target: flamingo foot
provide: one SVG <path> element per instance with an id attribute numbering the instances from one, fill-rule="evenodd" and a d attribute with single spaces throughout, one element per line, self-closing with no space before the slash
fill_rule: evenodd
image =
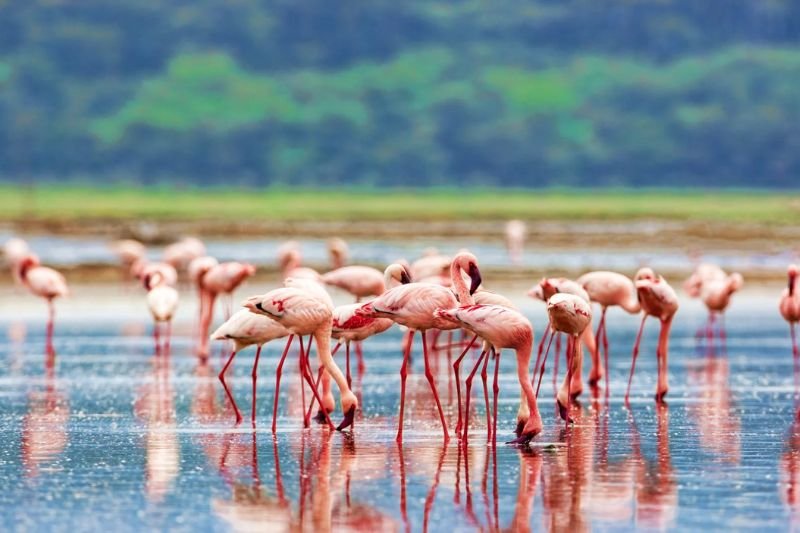
<path id="1" fill-rule="evenodd" d="M 345 414 L 343 420 L 337 428 L 336 427 L 337 431 L 341 431 L 346 428 L 352 425 L 354 421 L 355 410 L 355 406 L 352 406 Z"/>
<path id="2" fill-rule="evenodd" d="M 517 437 L 520 437 L 522 434 L 522 432 L 526 422 L 521 420 L 517 420 L 517 425 L 514 432 Z"/>
<path id="3" fill-rule="evenodd" d="M 559 414 L 561 418 L 565 421 L 570 424 L 574 423 L 573 419 L 569 415 L 569 409 L 565 406 L 557 398 L 557 405 L 559 410 Z"/>

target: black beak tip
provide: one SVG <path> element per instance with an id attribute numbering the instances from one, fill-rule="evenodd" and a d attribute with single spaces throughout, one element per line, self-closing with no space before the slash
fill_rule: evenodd
<path id="1" fill-rule="evenodd" d="M 557 400 L 557 403 L 559 411 L 561 418 L 571 424 L 574 422 L 569 415 L 569 413 L 567 407 L 563 406 L 560 401 Z"/>
<path id="2" fill-rule="evenodd" d="M 520 434 L 517 438 L 506 442 L 506 444 L 511 445 L 523 447 L 528 445 L 535 435 L 531 434 Z"/>
<path id="3" fill-rule="evenodd" d="M 339 426 L 337 427 L 337 431 L 341 431 L 352 425 L 354 420 L 355 410 L 355 406 L 352 406 L 345 414 L 343 419 Z"/>
<path id="4" fill-rule="evenodd" d="M 257 309 L 262 312 L 266 312 L 265 311 L 263 307 L 261 302 L 259 302 L 255 304 L 256 309 Z"/>
<path id="5" fill-rule="evenodd" d="M 514 432 L 517 437 L 520 437 L 525 424 L 525 422 L 520 420 L 517 423 L 516 427 Z"/>

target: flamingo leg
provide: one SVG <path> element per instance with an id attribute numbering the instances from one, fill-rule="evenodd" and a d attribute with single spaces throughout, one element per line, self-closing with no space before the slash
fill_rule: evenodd
<path id="1" fill-rule="evenodd" d="M 48 320 L 46 328 L 46 350 L 48 354 L 54 354 L 53 341 L 54 328 L 55 312 L 55 307 L 52 298 L 48 300 Z"/>
<path id="2" fill-rule="evenodd" d="M 561 335 L 557 335 L 556 339 L 555 354 L 554 366 L 553 379 L 553 387 L 554 395 L 557 394 L 557 381 L 559 370 L 559 363 L 561 351 L 561 346 L 562 342 Z"/>
<path id="3" fill-rule="evenodd" d="M 153 335 L 155 351 L 155 355 L 158 356 L 160 355 L 160 329 L 158 321 L 154 321 L 153 330 Z M 48 346 L 49 348 L 49 341 Z"/>
<path id="4" fill-rule="evenodd" d="M 496 350 L 495 355 L 495 363 L 493 389 L 493 421 L 492 440 L 494 445 L 496 445 L 498 412 L 499 378 L 499 364 L 501 352 Z M 493 346 L 492 350 L 495 351 Z"/>
<path id="5" fill-rule="evenodd" d="M 220 372 L 218 378 L 222 384 L 227 397 L 233 407 L 236 418 L 236 425 L 240 424 L 242 420 L 242 416 L 235 401 L 231 391 L 225 380 L 225 374 L 227 370 L 232 363 L 237 353 L 234 348 L 226 363 Z"/>
<path id="6" fill-rule="evenodd" d="M 396 438 L 396 443 L 401 444 L 402 442 L 403 430 L 406 381 L 408 373 L 408 366 L 410 358 L 411 347 L 413 342 L 414 330 L 409 330 L 408 335 L 408 339 L 405 345 L 403 360 L 400 371 L 401 383 L 400 409 L 398 427 Z"/>
<path id="7" fill-rule="evenodd" d="M 171 350 L 172 321 L 168 321 L 166 324 L 166 330 L 164 346 L 164 351 L 165 355 L 169 355 Z"/>
<path id="8" fill-rule="evenodd" d="M 351 387 L 352 380 L 351 379 L 350 355 L 350 342 L 349 340 L 345 342 L 346 350 L 346 378 L 348 387 Z"/>
<path id="9" fill-rule="evenodd" d="M 552 331 L 550 337 L 541 365 L 541 369 L 539 371 L 539 377 L 536 390 L 536 397 L 538 398 L 540 388 L 543 376 L 545 372 L 546 366 L 546 362 L 551 346 L 556 335 L 555 331 Z"/>
<path id="10" fill-rule="evenodd" d="M 305 350 L 303 340 L 303 336 L 299 335 L 300 350 L 298 364 L 298 369 L 301 381 L 300 380 L 301 392 L 301 402 L 303 417 L 303 427 L 307 429 L 310 425 L 310 421 L 306 414 L 305 387 L 303 380 L 305 379 Z M 310 347 L 310 338 L 309 340 L 309 349 Z"/>
<path id="11" fill-rule="evenodd" d="M 316 387 L 310 370 L 309 356 L 311 345 L 311 338 L 309 336 L 308 349 L 305 353 L 303 368 L 303 376 L 311 389 L 313 397 L 320 404 L 322 413 L 323 413 L 329 428 L 333 429 L 334 427 L 332 422 Z M 310 427 L 310 411 L 308 412 L 304 412 L 304 427 Z M 320 379 L 322 373 L 320 371 Z"/>
<path id="12" fill-rule="evenodd" d="M 572 386 L 573 366 L 577 355 L 576 350 L 579 341 L 577 336 L 570 336 L 567 341 L 566 355 L 567 363 L 567 389 L 568 393 L 566 403 L 567 416 L 564 417 L 565 421 L 565 429 L 569 429 L 570 418 L 569 413 L 572 406 Z"/>
<path id="13" fill-rule="evenodd" d="M 252 370 L 251 374 L 252 382 L 252 399 L 251 422 L 252 426 L 255 427 L 256 411 L 257 378 L 257 370 L 261 352 L 262 348 L 262 345 L 258 345 Z"/>
<path id="14" fill-rule="evenodd" d="M 425 334 L 427 332 L 422 332 L 422 336 L 425 368 L 425 375 L 431 388 L 433 395 L 439 414 L 443 430 L 443 434 L 445 442 L 449 439 L 449 435 L 447 425 L 437 390 L 433 374 L 430 367 L 429 355 L 427 346 L 427 342 Z"/>
<path id="15" fill-rule="evenodd" d="M 626 405 L 629 404 L 629 395 L 637 357 L 638 357 L 640 344 L 644 326 L 648 315 L 644 314 L 638 331 L 633 350 L 632 357 L 632 362 L 629 377 L 627 389 L 626 388 L 625 401 Z"/>
<path id="16" fill-rule="evenodd" d="M 357 360 L 357 370 L 359 378 L 361 378 L 365 372 L 366 369 L 363 352 L 363 342 L 358 340 L 355 344 L 355 348 Z M 349 386 L 349 380 L 348 383 Z"/>
<path id="17" fill-rule="evenodd" d="M 483 387 L 483 391 L 485 403 L 485 414 L 487 422 L 487 442 L 491 442 L 491 434 L 492 424 L 491 411 L 489 402 L 489 398 L 487 380 L 488 376 L 487 369 L 491 354 L 493 354 L 493 347 L 491 347 L 489 353 L 484 360 L 481 371 L 481 378 Z"/>
<path id="18" fill-rule="evenodd" d="M 537 356 L 536 361 L 533 368 L 533 379 L 531 380 L 532 384 L 533 384 L 540 365 L 544 347 L 546 342 L 548 338 L 552 333 L 550 326 L 549 319 L 537 349 Z"/>
<path id="19" fill-rule="evenodd" d="M 458 400 L 458 418 L 455 433 L 459 435 L 462 428 L 462 402 L 461 397 L 460 374 L 460 366 L 463 359 L 469 351 L 478 337 L 476 333 L 470 342 L 469 342 L 460 355 L 453 364 L 453 368 L 455 376 L 456 388 Z"/>
<path id="20" fill-rule="evenodd" d="M 274 397 L 273 408 L 272 433 L 276 433 L 277 414 L 279 399 L 280 383 L 283 365 L 294 338 L 294 335 L 290 335 L 288 339 L 276 370 L 276 385 Z"/>
<path id="21" fill-rule="evenodd" d="M 468 438 L 470 409 L 471 393 L 472 382 L 475 374 L 477 371 L 483 360 L 487 355 L 487 351 L 485 348 L 481 353 L 466 381 L 466 388 L 465 397 L 466 395 L 463 434 L 465 445 Z"/>

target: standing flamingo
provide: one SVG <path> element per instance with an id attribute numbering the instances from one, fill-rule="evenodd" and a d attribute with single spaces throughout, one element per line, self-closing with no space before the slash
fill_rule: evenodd
<path id="1" fill-rule="evenodd" d="M 606 322 L 606 314 L 608 307 L 618 306 L 631 314 L 638 314 L 641 308 L 637 296 L 636 289 L 632 280 L 623 274 L 606 271 L 595 271 L 582 275 L 577 281 L 587 292 L 592 302 L 598 303 L 601 307 L 601 315 L 595 336 L 598 353 L 601 345 L 603 349 L 605 372 L 605 395 L 609 396 L 609 353 Z"/>
<path id="2" fill-rule="evenodd" d="M 68 294 L 68 289 L 64 276 L 58 272 L 48 267 L 41 266 L 38 257 L 32 254 L 20 258 L 17 264 L 17 276 L 25 287 L 33 294 L 46 299 L 48 304 L 49 316 L 47 324 L 46 345 L 48 354 L 53 355 L 54 351 L 52 344 L 55 314 L 54 299 Z"/>
<path id="3" fill-rule="evenodd" d="M 713 328 L 716 321 L 716 317 L 719 316 L 720 322 L 718 326 L 720 336 L 724 343 L 725 338 L 724 317 L 724 313 L 730 303 L 731 298 L 734 293 L 741 289 L 743 282 L 743 277 L 737 272 L 728 275 L 704 281 L 700 289 L 700 297 L 707 308 L 709 312 L 707 331 L 707 336 L 713 340 Z"/>
<path id="4" fill-rule="evenodd" d="M 663 276 L 658 276 L 649 268 L 642 268 L 637 273 L 635 282 L 639 300 L 644 313 L 634 346 L 630 374 L 624 401 L 628 404 L 630 389 L 641 339 L 645 322 L 648 316 L 652 316 L 661 321 L 658 345 L 656 354 L 658 367 L 658 378 L 655 399 L 660 404 L 668 391 L 668 378 L 667 373 L 669 336 L 673 318 L 679 307 L 678 299 L 672 287 L 664 280 Z"/>
<path id="5" fill-rule="evenodd" d="M 334 269 L 338 269 L 344 267 L 349 262 L 349 248 L 346 241 L 337 237 L 335 237 L 328 240 L 327 245 L 331 266 Z"/>
<path id="6" fill-rule="evenodd" d="M 331 354 L 330 345 L 332 321 L 332 308 L 324 301 L 306 290 L 293 287 L 286 287 L 273 290 L 263 295 L 249 298 L 244 304 L 250 311 L 266 315 L 280 323 L 291 332 L 276 372 L 276 382 L 275 401 L 273 407 L 273 432 L 275 431 L 281 371 L 285 357 L 295 335 L 301 336 L 301 370 L 303 378 L 307 381 L 317 401 L 324 407 L 325 403 L 320 398 L 309 369 L 308 356 L 310 349 L 310 340 L 308 352 L 302 353 L 302 335 L 313 336 L 317 346 L 318 355 L 324 367 L 337 384 L 339 388 L 344 419 L 337 429 L 341 430 L 351 425 L 359 402 L 350 389 L 343 374 L 336 364 Z"/>
<path id="7" fill-rule="evenodd" d="M 371 296 L 377 296 L 381 294 L 385 291 L 384 273 L 372 267 L 355 265 L 338 268 L 322 275 L 321 280 L 324 284 L 334 286 L 344 290 L 354 296 L 357 303 L 363 298 Z"/>
<path id="8" fill-rule="evenodd" d="M 301 266 L 302 262 L 302 257 L 299 245 L 296 241 L 288 241 L 279 247 L 277 255 L 278 265 L 284 278 L 290 277 L 299 278 L 319 279 L 320 275 L 316 270 Z"/>
<path id="9" fill-rule="evenodd" d="M 199 332 L 200 338 L 200 344 L 198 352 L 201 357 L 208 357 L 208 333 L 213 317 L 215 299 L 221 294 L 231 297 L 233 292 L 248 278 L 255 273 L 255 267 L 251 264 L 235 262 L 225 262 L 209 268 L 200 278 L 199 286 L 201 291 L 201 316 Z M 226 320 L 230 315 L 230 308 L 226 307 Z"/>
<path id="10" fill-rule="evenodd" d="M 146 257 L 146 248 L 141 242 L 131 239 L 123 239 L 113 242 L 110 246 L 111 250 L 118 256 L 122 270 L 123 280 L 130 275 L 131 266 L 136 262 Z"/>
<path id="11" fill-rule="evenodd" d="M 186 270 L 193 259 L 206 255 L 206 247 L 199 239 L 192 237 L 186 237 L 172 244 L 171 244 L 164 249 L 162 257 L 164 262 L 171 264 L 177 270 Z"/>
<path id="12" fill-rule="evenodd" d="M 155 348 L 156 354 L 162 353 L 168 354 L 169 352 L 171 333 L 171 322 L 177 308 L 179 297 L 177 292 L 173 287 L 169 286 L 160 271 L 155 271 L 145 275 L 143 282 L 144 286 L 147 291 L 147 303 L 154 321 L 154 336 L 156 344 Z M 159 343 L 161 337 L 160 324 L 166 324 L 165 341 L 163 353 Z"/>
<path id="13" fill-rule="evenodd" d="M 792 342 L 793 357 L 795 365 L 795 373 L 797 373 L 800 362 L 796 336 L 796 324 L 800 319 L 800 293 L 797 286 L 798 272 L 798 267 L 792 263 L 787 269 L 788 277 L 788 288 L 784 289 L 781 295 L 779 306 L 780 313 L 789 324 Z"/>
<path id="14" fill-rule="evenodd" d="M 425 332 L 430 329 L 451 330 L 459 327 L 451 321 L 435 316 L 436 309 L 451 309 L 457 307 L 458 303 L 453 293 L 448 289 L 440 285 L 429 283 L 414 282 L 390 289 L 374 300 L 363 305 L 356 314 L 370 318 L 389 318 L 399 324 L 409 328 L 409 338 L 405 346 L 402 366 L 400 371 L 401 381 L 401 396 L 400 411 L 396 441 L 402 443 L 406 381 L 412 342 L 416 331 L 421 332 L 425 367 L 425 375 L 432 390 L 439 414 L 445 440 L 449 440 L 449 435 L 430 364 Z M 477 270 L 470 274 L 476 276 L 472 280 L 472 292 L 481 284 Z"/>
<path id="15" fill-rule="evenodd" d="M 157 271 L 161 273 L 166 284 L 172 286 L 176 286 L 178 277 L 176 269 L 171 264 L 163 262 L 151 262 L 144 258 L 134 262 L 131 266 L 130 272 L 133 277 L 142 281 L 147 275 Z"/>
<path id="16" fill-rule="evenodd" d="M 230 339 L 235 343 L 230 356 L 218 376 L 227 396 L 233 406 L 237 426 L 242 420 L 242 416 L 230 390 L 225 380 L 226 371 L 240 351 L 253 344 L 257 345 L 257 349 L 251 375 L 252 379 L 252 400 L 251 423 L 255 425 L 256 409 L 256 397 L 257 367 L 263 345 L 270 341 L 291 335 L 290 331 L 282 325 L 268 316 L 251 312 L 247 309 L 243 309 L 236 312 L 211 335 L 212 340 Z"/>
<path id="17" fill-rule="evenodd" d="M 585 329 L 591 324 L 592 316 L 591 306 L 582 298 L 573 294 L 559 293 L 554 295 L 548 300 L 547 309 L 550 320 L 550 325 L 555 332 L 563 332 L 569 336 L 567 347 L 567 373 L 557 395 L 556 399 L 560 415 L 568 427 L 571 420 L 569 416 L 569 410 L 572 400 L 571 386 L 573 373 L 580 368 L 582 357 L 582 346 L 579 339 Z M 549 347 L 549 343 L 542 365 L 544 367 Z M 541 371 L 539 381 L 541 381 Z"/>

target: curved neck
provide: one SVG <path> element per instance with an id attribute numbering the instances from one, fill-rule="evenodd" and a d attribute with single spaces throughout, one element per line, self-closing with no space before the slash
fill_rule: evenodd
<path id="1" fill-rule="evenodd" d="M 462 270 L 460 266 L 454 261 L 451 265 L 450 269 L 451 277 L 451 282 L 458 297 L 460 306 L 466 306 L 473 305 L 474 301 L 471 295 L 461 274 Z"/>
<path id="2" fill-rule="evenodd" d="M 317 345 L 318 356 L 320 361 L 336 383 L 341 392 L 350 391 L 349 387 L 345 378 L 341 371 L 335 363 L 332 356 L 330 345 L 332 322 L 330 318 L 325 324 L 314 333 L 314 338 Z"/>

